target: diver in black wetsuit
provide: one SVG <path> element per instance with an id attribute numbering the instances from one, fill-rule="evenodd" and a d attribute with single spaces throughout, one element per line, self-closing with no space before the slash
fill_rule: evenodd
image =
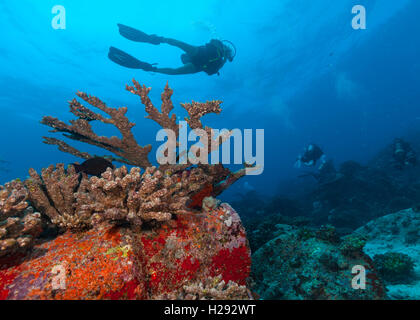
<path id="1" fill-rule="evenodd" d="M 176 68 L 159 68 L 152 64 L 141 61 L 126 53 L 114 47 L 110 47 L 108 57 L 114 62 L 122 66 L 129 68 L 138 69 L 171 75 L 191 74 L 203 71 L 209 75 L 218 74 L 220 70 L 228 59 L 231 63 L 236 54 L 236 50 L 233 44 L 227 40 L 222 41 L 213 39 L 207 44 L 200 46 L 193 46 L 178 40 L 163 37 L 155 35 L 149 35 L 143 32 L 121 24 L 118 24 L 120 34 L 124 37 L 135 42 L 143 42 L 157 45 L 164 43 L 177 47 L 186 52 L 181 55 L 183 66 Z"/>
<path id="2" fill-rule="evenodd" d="M 303 154 L 299 155 L 299 156 L 295 164 L 295 167 L 300 168 L 302 164 L 308 167 L 312 167 L 316 165 L 317 161 L 320 160 L 321 162 L 321 166 L 324 162 L 325 164 L 326 159 L 325 155 L 321 148 L 315 144 L 309 144 L 304 150 Z"/>

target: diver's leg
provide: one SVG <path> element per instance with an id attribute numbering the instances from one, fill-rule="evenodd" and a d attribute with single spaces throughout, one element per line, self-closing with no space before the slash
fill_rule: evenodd
<path id="1" fill-rule="evenodd" d="M 121 50 L 114 47 L 110 47 L 108 55 L 109 59 L 114 62 L 124 67 L 128 68 L 137 69 L 141 69 L 147 71 L 153 71 L 157 68 L 153 66 L 153 65 L 146 62 L 141 61 Z"/>
<path id="2" fill-rule="evenodd" d="M 162 43 L 166 43 L 172 46 L 178 47 L 179 48 L 188 54 L 193 54 L 196 52 L 197 48 L 197 47 L 186 43 L 175 39 L 162 37 L 161 42 Z"/>
<path id="3" fill-rule="evenodd" d="M 198 47 L 193 46 L 181 41 L 175 39 L 158 36 L 154 34 L 149 35 L 141 31 L 131 27 L 122 24 L 118 24 L 120 34 L 124 37 L 132 41 L 139 42 L 144 42 L 153 44 L 157 45 L 161 43 L 166 43 L 170 45 L 175 46 L 186 52 L 188 54 L 194 54 Z"/>
<path id="4" fill-rule="evenodd" d="M 170 75 L 174 75 L 191 74 L 199 72 L 199 71 L 192 63 L 188 63 L 181 67 L 177 68 L 156 68 L 152 71 L 155 72 Z"/>
<path id="5" fill-rule="evenodd" d="M 139 42 L 143 42 L 157 45 L 161 43 L 161 40 L 164 38 L 153 34 L 151 35 L 145 33 L 141 31 L 131 27 L 122 24 L 118 24 L 119 32 L 123 37 L 132 41 Z"/>

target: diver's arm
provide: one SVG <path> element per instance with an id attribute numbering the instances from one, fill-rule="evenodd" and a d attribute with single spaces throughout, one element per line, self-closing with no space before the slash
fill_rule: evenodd
<path id="1" fill-rule="evenodd" d="M 197 69 L 192 63 L 188 63 L 181 67 L 177 68 L 156 68 L 152 71 L 155 72 L 170 75 L 174 75 L 191 74 L 199 72 L 200 70 Z"/>

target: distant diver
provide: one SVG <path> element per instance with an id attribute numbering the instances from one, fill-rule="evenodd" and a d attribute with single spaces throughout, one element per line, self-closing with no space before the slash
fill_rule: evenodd
<path id="1" fill-rule="evenodd" d="M 101 157 L 94 157 L 85 161 L 81 164 L 73 163 L 72 165 L 75 167 L 76 173 L 82 172 L 87 174 L 90 175 L 99 177 L 106 171 L 108 167 L 112 169 L 114 169 L 114 165 L 109 161 Z"/>
<path id="2" fill-rule="evenodd" d="M 146 62 L 141 61 L 119 49 L 111 46 L 108 55 L 109 59 L 118 64 L 124 67 L 160 73 L 170 75 L 175 75 L 192 74 L 205 71 L 208 75 L 219 74 L 219 70 L 223 67 L 227 60 L 232 62 L 236 54 L 236 49 L 232 42 L 225 40 L 212 39 L 209 43 L 201 46 L 194 46 L 175 39 L 167 38 L 153 34 L 149 35 L 139 30 L 120 24 L 118 24 L 120 34 L 131 41 L 147 43 L 157 45 L 164 43 L 177 47 L 185 52 L 180 56 L 183 66 L 176 68 L 160 68 L 156 67 L 156 63 L 151 64 Z"/>
<path id="3" fill-rule="evenodd" d="M 396 138 L 393 143 L 393 159 L 395 167 L 401 170 L 405 167 L 408 166 L 415 166 L 417 162 L 417 159 L 415 151 L 412 148 L 409 143 L 400 138 Z"/>
<path id="4" fill-rule="evenodd" d="M 314 167 L 319 159 L 321 162 L 321 166 L 325 163 L 326 159 L 326 157 L 324 153 L 321 149 L 320 147 L 315 144 L 309 144 L 304 150 L 302 154 L 298 156 L 297 160 L 295 163 L 295 167 L 300 168 L 303 164 L 307 167 Z"/>

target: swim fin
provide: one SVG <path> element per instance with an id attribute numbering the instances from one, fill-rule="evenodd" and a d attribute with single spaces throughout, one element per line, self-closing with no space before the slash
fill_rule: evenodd
<path id="1" fill-rule="evenodd" d="M 114 47 L 110 47 L 108 55 L 109 59 L 114 62 L 124 67 L 135 69 L 141 69 L 147 71 L 155 71 L 157 68 L 151 64 L 141 61 L 130 55 L 121 50 Z"/>
<path id="2" fill-rule="evenodd" d="M 132 41 L 149 43 L 152 44 L 157 45 L 161 43 L 163 39 L 164 38 L 159 36 L 152 34 L 154 35 L 149 35 L 141 31 L 128 26 L 122 24 L 118 24 L 119 29 L 119 33 L 124 37 Z"/>

